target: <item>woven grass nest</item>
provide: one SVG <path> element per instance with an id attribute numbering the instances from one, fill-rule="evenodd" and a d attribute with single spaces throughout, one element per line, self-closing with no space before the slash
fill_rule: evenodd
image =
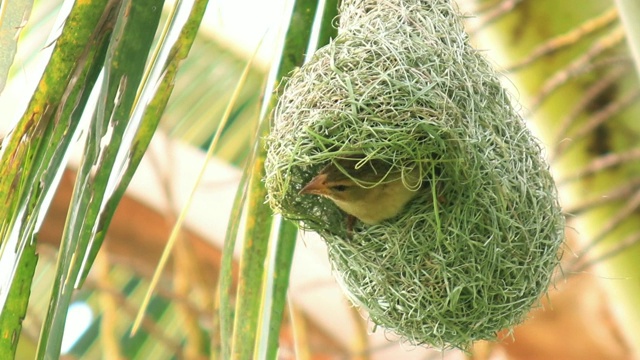
<path id="1" fill-rule="evenodd" d="M 564 219 L 558 204 L 556 189 L 536 139 L 531 135 L 487 61 L 469 45 L 456 10 L 447 0 L 343 0 L 338 37 L 333 42 L 317 51 L 309 62 L 291 75 L 275 109 L 268 149 L 265 178 L 270 206 L 287 218 L 300 221 L 304 227 L 320 234 L 327 241 L 330 259 L 340 283 L 353 303 L 367 310 L 372 321 L 414 344 L 425 344 L 439 348 L 466 348 L 475 340 L 494 339 L 498 331 L 518 325 L 546 291 L 559 260 L 559 248 L 563 241 Z M 344 213 L 328 199 L 297 194 L 326 164 L 341 158 L 356 156 L 368 161 L 381 160 L 403 173 L 419 169 L 423 180 L 421 192 L 399 215 L 374 226 L 358 222 L 349 236 Z"/>

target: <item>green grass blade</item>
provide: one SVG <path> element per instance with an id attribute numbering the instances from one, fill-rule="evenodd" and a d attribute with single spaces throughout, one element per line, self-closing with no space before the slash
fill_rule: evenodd
<path id="1" fill-rule="evenodd" d="M 1 337 L 0 349 L 10 348 L 17 327 L 6 324 L 12 313 L 26 312 L 28 292 L 18 293 L 4 290 L 18 287 L 30 288 L 29 273 L 34 274 L 27 266 L 36 262 L 34 236 L 38 229 L 38 221 L 48 208 L 47 195 L 54 191 L 64 168 L 67 149 L 77 128 L 80 112 L 97 75 L 94 64 L 104 57 L 103 39 L 108 35 L 108 19 L 105 15 L 106 0 L 80 4 L 75 6 L 67 19 L 68 26 L 58 39 L 47 68 L 24 114 L 3 146 L 0 164 L 0 199 L 4 205 L 0 209 L 2 247 L 0 251 L 0 268 L 11 271 L 3 274 L 0 290 L 3 329 L 12 329 L 13 335 Z M 5 302 L 11 303 L 11 308 L 5 309 Z M 15 309 L 17 304 L 24 306 L 22 310 Z M 16 280 L 20 285 L 9 285 Z M 12 297 L 8 300 L 7 293 Z"/>
<path id="2" fill-rule="evenodd" d="M 283 314 L 286 303 L 286 298 L 298 227 L 289 221 L 283 221 L 280 225 L 278 236 L 270 240 L 276 242 L 275 249 L 275 254 L 268 260 L 274 262 L 274 267 L 269 267 L 269 272 L 265 278 L 267 288 L 267 293 L 271 293 L 271 301 L 266 302 L 265 306 L 268 313 L 265 317 L 261 332 L 267 339 L 265 359 L 276 359 L 279 342 L 279 337 Z M 294 8 L 291 24 L 286 36 L 283 52 L 283 59 L 278 70 L 278 82 L 297 66 L 301 66 L 304 61 L 304 54 L 309 50 L 307 45 L 310 41 L 312 27 L 308 25 L 314 21 L 315 11 L 317 4 L 311 4 L 307 2 L 298 2 Z M 330 0 L 325 3 L 321 18 L 315 20 L 320 22 L 320 26 L 317 45 L 322 46 L 326 44 L 336 35 L 337 31 L 332 25 L 332 21 L 338 14 L 338 0 Z M 263 354 L 259 354 L 261 359 Z"/>
<path id="3" fill-rule="evenodd" d="M 172 19 L 169 32 L 179 31 L 176 42 L 169 48 L 166 63 L 158 63 L 157 57 L 155 66 L 163 72 L 157 88 L 153 89 L 155 84 L 146 83 L 146 90 L 155 92 L 152 99 L 146 107 L 140 123 L 128 152 L 128 162 L 124 165 L 121 180 L 117 185 L 116 189 L 106 203 L 105 210 L 109 215 L 104 226 L 108 226 L 108 223 L 134 174 L 154 135 L 173 89 L 180 64 L 187 56 L 195 39 L 209 0 L 196 0 L 185 23 L 181 28 L 177 27 L 176 18 Z M 92 264 L 100 247 L 93 246 L 90 251 L 89 260 Z M 86 278 L 89 268 L 81 276 L 82 281 Z"/>
<path id="4" fill-rule="evenodd" d="M 274 241 L 276 241 L 276 250 L 273 256 L 274 267 L 269 267 L 270 270 L 266 279 L 272 279 L 267 285 L 272 288 L 272 298 L 269 305 L 266 310 L 269 312 L 268 321 L 263 324 L 263 332 L 267 338 L 266 359 L 276 359 L 279 342 L 279 337 L 286 301 L 292 262 L 295 248 L 298 231 L 298 226 L 287 220 L 281 222 L 278 234 Z"/>
<path id="5" fill-rule="evenodd" d="M 2 329 L 2 335 L 0 338 L 0 353 L 7 358 L 15 358 L 18 341 L 22 327 L 22 321 L 26 315 L 26 311 L 30 294 L 32 278 L 33 278 L 38 258 L 36 254 L 35 243 L 25 248 L 19 261 L 17 270 L 13 281 L 9 291 L 8 299 L 0 317 L 0 329 Z"/>
<path id="6" fill-rule="evenodd" d="M 258 152 L 252 164 L 249 185 L 247 220 L 245 236 L 240 263 L 240 267 L 235 310 L 228 298 L 231 294 L 230 264 L 226 263 L 225 272 L 221 272 L 221 295 L 225 299 L 221 298 L 222 358 L 241 359 L 253 358 L 256 348 L 260 322 L 261 311 L 264 305 L 264 267 L 268 251 L 269 238 L 272 221 L 272 211 L 264 201 L 266 197 L 266 190 L 262 181 L 264 174 L 264 161 L 266 154 L 263 146 L 258 146 Z M 309 24 L 313 23 L 313 17 L 317 8 L 317 2 L 311 1 L 298 1 L 294 6 L 292 17 L 292 23 L 304 23 L 303 31 L 294 35 L 291 26 L 285 41 L 285 49 L 288 43 L 293 43 L 298 51 L 293 51 L 290 58 L 284 54 L 278 72 L 278 79 L 293 69 L 294 65 L 289 64 L 302 64 L 302 55 L 306 49 L 310 35 L 311 28 Z M 225 262 L 232 261 L 232 247 L 225 244 L 227 252 L 223 254 Z M 230 353 L 228 348 L 230 320 L 230 316 L 234 316 Z M 259 139 L 266 135 L 264 126 Z"/>
<path id="7" fill-rule="evenodd" d="M 246 165 L 233 203 L 232 212 L 225 237 L 218 286 L 220 337 L 221 342 L 219 350 L 223 359 L 229 358 L 232 352 L 234 331 L 234 316 L 235 308 L 232 300 L 236 294 L 233 288 L 233 257 L 242 211 L 246 202 L 248 191 L 247 186 L 253 178 L 249 168 L 253 163 L 257 153 L 255 146 L 249 160 Z M 228 104 L 206 156 L 211 157 L 231 114 L 231 110 L 239 97 L 240 91 L 245 84 L 252 64 L 257 52 L 258 46 L 252 57 L 246 66 Z M 215 344 L 212 348 L 212 355 L 219 351 Z M 260 137 L 260 131 L 256 135 L 256 142 Z"/>
<path id="8" fill-rule="evenodd" d="M 259 154 L 254 163 L 249 184 L 247 223 L 240 265 L 235 319 L 231 355 L 231 359 L 248 359 L 253 358 L 261 309 L 262 287 L 265 258 L 267 253 L 269 236 L 272 220 L 272 211 L 264 201 L 266 194 L 266 189 L 262 180 L 264 173 L 264 154 Z"/>
<path id="9" fill-rule="evenodd" d="M 276 240 L 275 253 L 269 254 L 269 236 L 272 216 L 271 211 L 264 202 L 266 191 L 261 180 L 264 175 L 263 163 L 266 154 L 263 146 L 259 146 L 257 157 L 253 165 L 250 184 L 246 235 L 240 263 L 240 271 L 235 310 L 231 298 L 233 294 L 231 287 L 231 259 L 234 245 L 229 240 L 235 239 L 235 235 L 228 234 L 223 255 L 223 270 L 221 274 L 221 300 L 220 315 L 223 358 L 241 359 L 259 357 L 275 358 L 277 352 L 279 332 L 286 298 L 286 292 L 295 243 L 296 227 L 289 223 L 283 224 L 280 234 L 288 234 L 284 239 Z M 318 4 L 312 1 L 298 1 L 294 6 L 289 30 L 285 38 L 285 47 L 277 72 L 277 82 L 296 67 L 301 65 L 310 40 L 312 27 Z M 264 273 L 265 263 L 275 263 L 265 278 Z M 326 12 L 327 17 L 333 18 L 337 11 L 337 7 Z M 228 343 L 233 318 L 233 332 L 230 350 Z M 259 335 L 263 339 L 257 349 Z M 265 342 L 266 338 L 266 349 L 262 346 Z M 324 34 L 332 34 L 325 30 Z M 261 137 L 267 134 L 263 132 Z"/>
<path id="10" fill-rule="evenodd" d="M 233 286 L 233 274 L 234 252 L 243 209 L 246 202 L 247 192 L 247 188 L 250 177 L 249 165 L 253 163 L 255 153 L 249 159 L 239 183 L 238 189 L 235 196 L 228 226 L 222 251 L 220 271 L 220 278 L 218 284 L 218 295 L 219 307 L 218 311 L 220 327 L 220 359 L 229 359 L 231 355 L 231 346 L 233 334 L 233 326 L 235 314 L 235 301 L 236 292 Z M 216 348 L 214 345 L 212 353 L 216 353 Z"/>
<path id="11" fill-rule="evenodd" d="M 162 1 L 150 0 L 145 2 L 141 1 L 125 1 L 120 6 L 106 60 L 103 87 L 98 102 L 97 109 L 88 132 L 84 156 L 78 174 L 67 221 L 63 234 L 49 309 L 43 327 L 38 347 L 38 358 L 54 359 L 59 357 L 67 310 L 74 290 L 78 285 L 78 276 L 82 269 L 92 265 L 87 263 L 89 246 L 99 247 L 103 239 L 111 214 L 104 212 L 104 203 L 112 194 L 112 188 L 120 181 L 119 172 L 127 160 L 119 157 L 124 136 L 130 129 L 132 111 L 136 101 L 145 66 L 160 17 Z"/>

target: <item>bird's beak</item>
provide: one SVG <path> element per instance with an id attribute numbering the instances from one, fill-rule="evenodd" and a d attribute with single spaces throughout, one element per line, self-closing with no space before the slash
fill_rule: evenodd
<path id="1" fill-rule="evenodd" d="M 321 174 L 316 176 L 308 183 L 303 187 L 299 193 L 299 194 L 328 195 L 328 189 L 325 183 L 326 183 L 327 175 L 325 174 Z"/>

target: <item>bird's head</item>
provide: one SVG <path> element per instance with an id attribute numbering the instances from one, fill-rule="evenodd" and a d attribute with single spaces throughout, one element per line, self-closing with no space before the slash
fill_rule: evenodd
<path id="1" fill-rule="evenodd" d="M 324 168 L 301 189 L 300 194 L 309 194 L 322 196 L 330 199 L 342 210 L 368 224 L 374 224 L 398 214 L 407 202 L 413 198 L 417 191 L 407 188 L 402 180 L 402 175 L 398 172 L 390 172 L 390 165 L 380 160 L 370 160 L 364 163 L 357 159 L 339 159 Z M 417 173 L 411 181 L 417 182 Z"/>

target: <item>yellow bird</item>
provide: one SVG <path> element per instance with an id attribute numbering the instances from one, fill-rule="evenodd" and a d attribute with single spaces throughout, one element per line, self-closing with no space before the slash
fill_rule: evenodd
<path id="1" fill-rule="evenodd" d="M 420 183 L 419 170 L 415 169 L 403 178 L 401 172 L 391 172 L 388 164 L 380 160 L 370 160 L 362 164 L 360 159 L 339 159 L 323 168 L 315 177 L 302 188 L 299 194 L 310 194 L 322 196 L 331 200 L 341 209 L 349 215 L 358 219 L 366 224 L 372 225 L 393 217 L 399 214 L 407 203 L 417 195 Z M 353 218 L 348 218 L 348 231 L 353 224 Z"/>

